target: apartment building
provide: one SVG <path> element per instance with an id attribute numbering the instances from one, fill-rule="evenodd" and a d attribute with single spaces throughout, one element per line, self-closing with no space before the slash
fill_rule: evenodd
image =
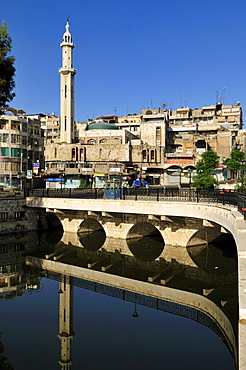
<path id="1" fill-rule="evenodd" d="M 6 115 L 0 115 L 0 149 L 1 153 L 0 164 L 0 185 L 5 186 L 11 186 L 16 187 L 22 183 L 22 179 L 26 178 L 26 170 L 33 170 L 33 168 L 35 163 L 35 172 L 38 173 L 44 166 L 43 139 L 39 115 L 28 116 Z"/>

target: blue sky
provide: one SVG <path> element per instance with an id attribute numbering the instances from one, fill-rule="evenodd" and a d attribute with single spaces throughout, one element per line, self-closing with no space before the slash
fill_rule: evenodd
<path id="1" fill-rule="evenodd" d="M 74 45 L 74 68 L 78 69 L 75 78 L 75 120 L 81 121 L 101 115 L 113 114 L 122 115 L 129 113 L 139 113 L 142 108 L 159 108 L 161 101 L 166 101 L 169 108 L 176 109 L 181 106 L 196 108 L 215 103 L 217 97 L 226 104 L 234 104 L 240 100 L 243 108 L 246 104 L 246 67 L 246 21 L 246 0 L 209 0 L 203 1 L 185 0 L 27 0 L 10 0 L 1 2 L 1 21 L 7 21 L 9 33 L 13 41 L 12 53 L 16 58 L 16 79 L 15 98 L 10 105 L 17 109 L 22 109 L 29 113 L 55 113 L 59 116 L 59 75 L 58 70 L 61 66 L 61 52 L 60 43 L 64 32 L 67 16 L 69 16 Z"/>

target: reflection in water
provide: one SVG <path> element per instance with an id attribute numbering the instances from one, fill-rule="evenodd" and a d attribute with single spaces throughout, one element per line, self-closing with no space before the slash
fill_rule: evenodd
<path id="1" fill-rule="evenodd" d="M 188 244 L 187 249 L 190 256 L 197 266 L 204 270 L 204 271 L 218 275 L 227 274 L 237 272 L 237 251 L 235 242 L 231 234 L 227 234 L 219 232 L 213 234 L 209 233 L 209 228 L 205 228 L 198 231 L 191 239 Z"/>
<path id="2" fill-rule="evenodd" d="M 104 231 L 102 230 L 96 230 L 96 231 L 89 233 L 87 233 L 79 234 L 79 239 L 82 246 L 89 251 L 96 251 L 102 247 L 106 239 L 106 236 Z"/>
<path id="3" fill-rule="evenodd" d="M 63 230 L 59 228 L 56 230 L 52 230 L 54 231 L 48 230 L 47 232 L 45 240 L 47 244 L 52 245 L 54 245 L 58 243 L 61 239 L 63 234 Z"/>
<path id="4" fill-rule="evenodd" d="M 127 244 L 132 254 L 137 258 L 142 261 L 152 261 L 159 257 L 162 252 L 164 248 L 164 242 L 162 237 L 158 235 L 156 236 L 147 236 L 140 239 L 127 239 Z"/>
<path id="5" fill-rule="evenodd" d="M 159 285 L 176 289 L 179 296 L 182 290 L 199 294 L 217 304 L 219 312 L 229 318 L 237 338 L 237 274 L 229 280 L 225 271 L 223 275 L 214 275 L 214 270 L 204 272 L 200 267 L 182 266 L 176 263 L 171 264 L 163 260 L 155 260 L 164 248 L 164 244 L 149 237 L 128 244 L 133 256 L 123 254 L 119 252 L 85 248 L 83 243 L 75 245 L 65 243 L 61 241 L 54 245 L 53 240 L 58 240 L 58 235 L 50 238 L 48 234 L 29 234 L 19 238 L 18 245 L 22 245 L 19 249 L 14 247 L 16 239 L 2 241 L 0 260 L 2 272 L 1 301 L 3 312 L 5 299 L 19 296 L 12 292 L 39 291 L 42 287 L 41 281 L 42 277 L 59 281 L 59 286 L 55 290 L 55 295 L 51 295 L 47 287 L 47 281 L 43 279 L 44 288 L 38 295 L 34 294 L 28 302 L 32 305 L 32 313 L 27 316 L 26 328 L 29 320 L 35 326 L 32 316 L 36 310 L 35 322 L 44 315 L 48 326 L 57 324 L 56 318 L 48 319 L 50 313 L 55 309 L 57 299 L 59 296 L 59 334 L 61 349 L 60 367 L 68 369 L 73 368 L 82 369 L 85 362 L 81 358 L 81 352 L 88 357 L 87 352 L 93 347 L 94 358 L 88 358 L 87 366 L 88 370 L 96 357 L 100 355 L 100 347 L 103 353 L 100 368 L 115 369 L 115 362 L 107 363 L 106 357 L 107 351 L 103 344 L 97 346 L 93 345 L 101 334 L 100 329 L 104 321 L 106 326 L 102 333 L 105 338 L 109 337 L 115 327 L 119 328 L 116 335 L 120 343 L 122 338 L 123 349 L 131 339 L 131 335 L 138 335 L 133 347 L 137 349 L 141 342 L 142 358 L 151 348 L 154 341 L 156 348 L 161 348 L 160 354 L 153 354 L 152 365 L 160 355 L 159 366 L 164 361 L 168 369 L 183 369 L 183 359 L 176 367 L 172 367 L 178 357 L 178 353 L 186 344 L 175 347 L 173 360 L 167 361 L 162 352 L 171 339 L 173 333 L 168 331 L 168 322 L 173 322 L 172 332 L 177 325 L 190 336 L 193 329 L 187 328 L 186 322 L 182 324 L 177 318 L 181 316 L 191 319 L 211 328 L 223 341 L 233 353 L 233 346 L 229 339 L 229 335 L 213 320 L 211 316 L 195 308 L 121 289 L 114 287 L 114 275 L 143 281 L 151 286 L 148 280 L 152 282 L 152 290 Z M 59 261 L 59 266 L 80 266 L 90 273 L 95 270 L 104 276 L 112 276 L 111 286 L 76 277 L 68 276 L 43 269 L 42 265 L 47 259 L 56 266 L 56 261 Z M 135 323 L 126 321 L 122 306 L 118 306 L 114 301 L 110 301 L 112 306 L 111 314 L 107 314 L 108 302 L 99 297 L 93 304 L 89 304 L 91 297 L 85 293 L 90 291 L 122 299 L 125 306 L 129 301 L 132 305 L 129 315 Z M 166 326 L 159 335 L 157 329 L 150 343 L 142 342 L 156 322 L 158 327 L 164 319 L 164 312 L 172 313 L 177 315 L 176 320 L 179 324 L 175 324 L 175 319 L 167 318 Z M 71 347 L 71 342 L 74 337 L 73 325 L 74 321 L 73 292 L 74 286 L 79 288 L 78 297 L 80 304 L 75 304 L 75 310 L 78 316 L 76 323 L 76 336 L 73 342 L 74 362 L 72 366 Z M 140 366 L 147 369 L 152 367 L 142 364 L 140 357 L 129 348 L 126 358 L 131 360 L 126 367 L 130 369 Z M 143 331 L 147 324 L 143 319 L 142 306 L 156 309 L 156 314 L 152 313 L 147 333 Z M 224 353 L 220 365 L 211 364 L 210 369 L 232 369 L 233 367 Z M 197 342 L 190 345 L 197 349 L 192 352 L 196 360 L 196 364 L 201 362 L 200 369 L 206 369 L 198 355 Z M 26 266 L 25 255 L 37 257 L 35 267 Z M 55 369 L 54 365 L 58 357 L 58 352 L 53 350 L 53 354 L 50 368 Z M 125 369 L 127 361 L 123 357 L 119 363 L 118 369 Z M 35 296 L 42 296 L 42 304 L 40 298 L 40 306 L 33 306 Z M 21 300 L 15 300 L 14 304 L 22 310 L 20 305 L 25 299 L 24 294 Z M 11 359 L 18 355 L 11 351 L 6 355 Z M 182 330 L 179 335 L 175 336 L 176 343 L 182 335 Z M 114 339 L 110 344 L 110 348 L 114 348 L 114 343 L 118 341 Z M 97 316 L 102 313 L 102 322 L 98 321 Z M 40 336 L 41 349 L 43 340 L 40 332 L 36 339 Z M 207 349 L 202 347 L 202 353 L 207 355 Z M 194 359 L 190 358 L 190 369 L 198 367 L 191 367 Z M 54 309 L 48 306 L 53 299 Z M 115 246 L 119 249 L 119 241 L 115 240 Z M 129 333 L 132 327 L 136 328 L 129 337 Z M 84 323 L 78 336 L 81 321 Z M 163 334 L 164 330 L 168 338 L 167 342 Z M 15 336 L 14 326 L 10 331 Z M 82 335 L 87 327 L 87 336 Z M 51 342 L 46 333 L 46 342 Z M 29 368 L 24 366 L 16 367 L 20 369 Z M 228 261 L 232 258 L 226 253 Z M 144 253 L 141 253 L 141 242 Z M 84 310 L 88 301 L 88 309 Z M 201 331 L 200 327 L 196 327 L 197 331 Z M 138 364 L 132 365 L 136 359 Z M 5 323 L 0 321 L 2 328 Z M 50 347 L 56 348 L 53 343 Z M 36 369 L 39 369 L 37 360 Z M 8 318 L 8 312 L 4 313 Z M 128 335 L 124 334 L 125 329 Z"/>
<path id="6" fill-rule="evenodd" d="M 0 343 L 0 369 L 5 370 L 14 370 L 14 369 L 8 361 L 7 357 L 4 354 L 4 346 L 1 340 Z M 2 333 L 0 333 L 0 341 L 1 339 Z"/>

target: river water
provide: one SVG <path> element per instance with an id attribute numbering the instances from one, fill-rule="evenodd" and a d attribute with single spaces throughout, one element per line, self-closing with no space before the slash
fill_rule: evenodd
<path id="1" fill-rule="evenodd" d="M 112 271 L 104 272 L 112 274 L 112 283 L 111 287 L 84 279 L 70 277 L 35 266 L 26 266 L 26 256 L 34 256 L 36 260 L 45 258 L 51 260 L 55 255 L 59 255 L 59 262 L 65 265 L 76 265 L 84 268 L 98 260 L 102 262 L 94 265 L 94 269 L 101 271 L 98 266 L 111 256 L 107 251 L 100 252 L 100 245 L 93 250 L 89 243 L 86 248 L 81 245 L 68 244 L 60 241 L 61 235 L 54 233 L 48 235 L 32 233 L 15 235 L 10 237 L 2 236 L 0 242 L 1 313 L 0 320 L 1 344 L 0 368 L 21 370 L 62 369 L 61 361 L 69 363 L 68 369 L 102 370 L 125 369 L 209 370 L 217 369 L 230 370 L 235 368 L 233 356 L 226 338 L 221 328 L 203 313 L 199 315 L 199 306 L 191 311 L 178 305 L 171 305 L 163 299 L 157 300 L 126 289 L 114 288 L 113 280 L 115 275 L 143 281 L 157 268 L 156 263 L 152 261 L 147 246 L 154 240 L 142 241 L 147 254 L 125 258 L 122 264 L 116 263 Z M 178 295 L 181 288 L 197 294 L 205 288 L 210 292 L 208 299 L 218 304 L 219 310 L 228 317 L 235 332 L 237 325 L 237 284 L 222 281 L 226 273 L 226 263 L 222 262 L 224 272 L 211 280 L 211 272 L 206 271 L 213 262 L 213 255 L 218 257 L 218 247 L 210 246 L 210 259 L 206 257 L 206 269 L 201 267 L 203 258 L 198 259 L 200 264 L 195 278 L 188 280 L 187 275 L 194 276 L 194 271 L 185 270 L 185 274 L 178 274 L 166 284 L 176 290 Z M 235 262 L 235 255 L 228 252 L 225 257 L 232 275 Z M 139 246 L 131 244 L 131 251 L 139 251 Z M 190 319 L 183 312 L 189 312 Z M 70 253 L 63 252 L 69 249 Z"/>

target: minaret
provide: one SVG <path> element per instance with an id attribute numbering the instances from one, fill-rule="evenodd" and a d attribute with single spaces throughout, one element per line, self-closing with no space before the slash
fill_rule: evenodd
<path id="1" fill-rule="evenodd" d="M 60 125 L 60 142 L 72 143 L 74 138 L 74 78 L 76 71 L 73 67 L 73 51 L 74 45 L 72 41 L 72 36 L 69 30 L 70 28 L 67 19 L 66 27 L 65 25 L 66 31 L 63 35 L 63 40 L 60 45 L 62 49 L 62 68 L 59 69 L 60 77 Z"/>

